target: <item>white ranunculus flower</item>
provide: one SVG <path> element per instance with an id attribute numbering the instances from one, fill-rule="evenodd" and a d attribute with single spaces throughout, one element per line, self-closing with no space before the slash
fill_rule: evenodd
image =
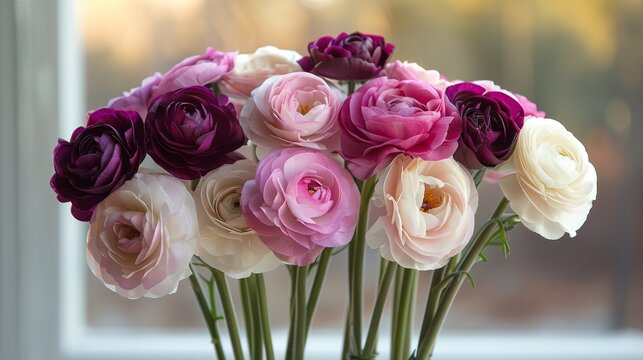
<path id="1" fill-rule="evenodd" d="M 560 123 L 555 120 L 542 118 L 528 118 L 519 134 L 515 149 L 511 157 L 504 163 L 498 166 L 497 170 L 510 174 L 500 179 L 500 186 L 511 207 L 520 217 L 523 224 L 531 230 L 548 239 L 558 239 L 567 232 L 573 237 L 585 221 L 597 194 L 597 177 L 595 169 L 588 159 L 588 155 L 582 143 Z"/>
<path id="2" fill-rule="evenodd" d="M 473 180 L 469 172 L 452 158 L 436 161 L 428 161 L 403 155 L 399 155 L 394 159 L 387 172 L 383 183 L 376 196 L 383 200 L 386 207 L 386 215 L 381 216 L 369 232 L 367 242 L 371 248 L 380 249 L 381 254 L 385 259 L 393 261 L 406 268 L 421 270 L 430 270 L 439 268 L 446 264 L 451 257 L 461 252 L 469 241 L 474 231 L 474 217 L 478 203 L 478 194 Z"/>
<path id="3" fill-rule="evenodd" d="M 257 49 L 253 54 L 241 54 L 236 57 L 235 61 L 235 65 L 231 73 L 227 74 L 222 83 L 222 91 L 231 96 L 240 98 L 244 100 L 250 96 L 252 91 L 260 85 L 269 77 L 273 75 L 278 75 L 301 71 L 301 67 L 297 62 L 302 56 L 295 51 L 279 49 L 273 46 L 265 46 Z"/>
<path id="4" fill-rule="evenodd" d="M 275 256 L 259 239 L 255 231 L 247 225 L 242 213 L 240 205 L 241 192 L 245 182 L 255 178 L 256 163 L 251 160 L 240 160 L 232 164 L 224 165 L 212 171 L 202 178 L 194 193 L 201 236 L 197 253 L 204 262 L 234 278 L 244 278 L 249 276 L 253 273 L 261 273 L 273 270 L 281 263 Z"/>
<path id="5" fill-rule="evenodd" d="M 108 288 L 122 296 L 132 299 L 143 297 L 156 298 L 176 292 L 179 281 L 190 275 L 189 263 L 196 250 L 198 238 L 198 230 L 195 206 L 191 194 L 180 180 L 170 176 L 161 174 L 143 174 L 139 173 L 110 195 L 98 205 L 92 217 L 87 237 L 87 261 L 92 273 L 104 283 Z"/>

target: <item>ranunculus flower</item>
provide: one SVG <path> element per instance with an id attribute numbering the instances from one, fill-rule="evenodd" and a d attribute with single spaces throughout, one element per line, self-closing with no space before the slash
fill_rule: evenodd
<path id="1" fill-rule="evenodd" d="M 224 164 L 233 162 L 239 158 L 234 151 L 247 142 L 236 116 L 234 108 L 225 95 L 216 95 L 208 88 L 201 86 L 193 86 L 176 90 L 161 96 L 150 106 L 145 125 L 147 151 L 157 164 L 176 177 L 186 180 L 197 178 Z"/>
<path id="2" fill-rule="evenodd" d="M 503 92 L 508 95 L 514 98 L 520 104 L 523 109 L 525 116 L 545 117 L 545 112 L 538 110 L 536 104 L 532 102 L 524 96 L 517 93 L 512 92 L 502 88 L 490 80 L 477 80 L 471 82 L 475 84 L 483 87 L 487 91 L 496 91 Z M 451 84 L 462 83 L 462 81 L 457 80 L 452 82 Z"/>
<path id="3" fill-rule="evenodd" d="M 367 80 L 377 76 L 383 68 L 387 60 L 394 50 L 394 45 L 386 42 L 382 36 L 366 34 L 356 32 L 349 34 L 342 32 L 336 38 L 325 36 L 309 43 L 308 48 L 310 56 L 303 57 L 299 62 L 303 70 L 321 76 L 338 80 Z"/>
<path id="4" fill-rule="evenodd" d="M 462 132 L 455 158 L 467 167 L 473 169 L 477 169 L 483 166 L 493 167 L 508 159 L 512 152 L 517 138 L 524 121 L 524 112 L 520 104 L 512 96 L 500 91 L 487 91 L 483 86 L 472 83 L 464 82 L 449 86 L 446 90 L 446 94 L 452 104 L 456 106 L 462 119 Z"/>
<path id="5" fill-rule="evenodd" d="M 124 111 L 102 108 L 89 114 L 86 127 L 79 127 L 73 133 L 69 142 L 60 138 L 53 154 L 55 174 L 51 178 L 50 185 L 57 194 L 57 199 L 61 202 L 71 202 L 71 211 L 73 216 L 80 221 L 89 221 L 96 205 L 136 173 L 145 156 L 143 121 L 135 111 Z"/>
<path id="6" fill-rule="evenodd" d="M 162 76 L 161 74 L 157 72 L 143 80 L 141 86 L 134 88 L 129 91 L 124 92 L 122 96 L 111 99 L 108 103 L 109 108 L 121 110 L 130 110 L 138 112 L 143 120 L 147 113 L 148 106 L 151 100 L 152 93 L 152 89 L 156 87 L 160 83 Z"/>
<path id="7" fill-rule="evenodd" d="M 416 63 L 402 62 L 398 60 L 394 62 L 386 65 L 384 71 L 388 78 L 398 80 L 417 80 L 425 82 L 435 87 L 446 89 L 451 83 L 436 70 L 427 70 Z"/>
<path id="8" fill-rule="evenodd" d="M 179 281 L 190 275 L 189 263 L 196 250 L 199 235 L 194 202 L 190 193 L 181 181 L 170 176 L 161 174 L 138 174 L 98 205 L 92 218 L 87 238 L 87 262 L 92 273 L 104 283 L 106 287 L 124 297 L 132 299 L 143 297 L 158 298 L 175 292 Z"/>
<path id="9" fill-rule="evenodd" d="M 193 195 L 195 200 L 199 225 L 200 239 L 197 255 L 208 264 L 234 278 L 244 278 L 249 276 L 253 273 L 263 273 L 274 269 L 281 263 L 274 255 L 259 239 L 255 231 L 247 225 L 241 210 L 241 194 L 244 183 L 255 178 L 256 165 L 255 161 L 243 159 L 228 165 L 224 165 L 208 174 L 201 179 Z"/>
<path id="10" fill-rule="evenodd" d="M 511 207 L 520 217 L 523 224 L 529 229 L 548 239 L 558 239 L 568 232 L 572 238 L 585 221 L 597 194 L 597 175 L 593 165 L 589 162 L 587 153 L 582 143 L 560 123 L 555 120 L 540 118 L 529 118 L 519 135 L 516 147 L 510 159 L 498 167 L 498 170 L 510 174 L 500 179 L 500 186 Z"/>
<path id="11" fill-rule="evenodd" d="M 258 163 L 255 180 L 247 181 L 242 191 L 241 204 L 246 221 L 257 233 L 262 242 L 286 263 L 303 266 L 312 263 L 324 248 L 341 246 L 350 242 L 354 232 L 359 211 L 359 190 L 348 172 L 338 162 L 320 151 L 298 148 L 285 148 L 271 153 Z"/>
<path id="12" fill-rule="evenodd" d="M 238 97 L 244 100 L 250 97 L 252 90 L 258 87 L 269 77 L 273 75 L 280 75 L 294 72 L 301 71 L 301 68 L 297 62 L 302 56 L 295 51 L 289 50 L 284 50 L 271 46 L 265 46 L 257 49 L 253 54 L 241 54 L 236 57 L 234 68 L 228 73 L 220 84 L 221 90 L 227 95 L 234 97 Z"/>
<path id="13" fill-rule="evenodd" d="M 386 214 L 380 217 L 367 235 L 367 242 L 371 248 L 379 249 L 383 258 L 397 263 L 406 268 L 421 270 L 430 270 L 439 268 L 445 265 L 451 257 L 461 252 L 469 241 L 474 231 L 474 218 L 478 203 L 478 195 L 473 179 L 467 170 L 451 158 L 438 161 L 430 161 L 399 155 L 391 164 L 378 196 L 383 200 L 386 207 Z"/>
<path id="14" fill-rule="evenodd" d="M 220 80 L 233 69 L 236 53 L 234 52 L 221 52 L 212 48 L 208 48 L 205 54 L 192 56 L 185 59 L 171 68 L 168 72 L 163 75 L 160 84 L 152 89 L 152 94 L 151 101 L 160 96 L 166 93 L 182 88 L 199 85 L 205 86 Z"/>
<path id="15" fill-rule="evenodd" d="M 271 77 L 256 89 L 241 113 L 240 120 L 246 134 L 257 145 L 270 149 L 285 147 L 298 146 L 331 151 L 339 150 L 339 143 L 337 117 L 342 104 L 341 99 L 342 95 L 339 91 L 331 87 L 321 78 L 309 73 L 299 72 L 285 75 Z"/>
<path id="16" fill-rule="evenodd" d="M 349 169 L 358 178 L 365 179 L 386 167 L 396 155 L 402 153 L 427 160 L 440 160 L 450 157 L 456 150 L 461 130 L 460 118 L 455 108 L 445 98 L 442 90 L 420 81 L 415 80 L 399 81 L 382 77 L 368 82 L 354 93 L 344 102 L 338 119 L 341 132 L 341 154 L 348 162 Z"/>

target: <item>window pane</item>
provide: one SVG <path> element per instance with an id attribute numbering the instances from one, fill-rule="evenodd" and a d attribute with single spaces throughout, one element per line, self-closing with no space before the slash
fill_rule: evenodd
<path id="1" fill-rule="evenodd" d="M 447 329 L 536 329 L 593 330 L 617 328 L 643 328 L 643 285 L 638 279 L 643 272 L 641 234 L 640 145 L 635 143 L 641 134 L 640 115 L 641 78 L 640 37 L 642 1 L 592 1 L 540 2 L 490 1 L 428 2 L 312 0 L 236 1 L 176 0 L 158 1 L 90 0 L 78 2 L 85 48 L 87 110 L 104 106 L 109 99 L 139 84 L 143 78 L 157 71 L 164 71 L 184 57 L 203 52 L 207 46 L 249 53 L 259 46 L 270 44 L 304 53 L 307 42 L 319 36 L 357 29 L 384 35 L 397 46 L 394 58 L 409 60 L 440 71 L 450 79 L 492 79 L 504 87 L 528 96 L 552 117 L 560 120 L 584 142 L 599 175 L 599 194 L 588 220 L 576 238 L 550 242 L 520 228 L 510 234 L 511 255 L 506 259 L 494 249 L 487 250 L 491 262 L 477 265 L 473 273 L 478 286 L 474 289 L 465 284 L 447 321 Z M 160 299 L 131 301 L 118 297 L 88 274 L 86 313 L 90 327 L 117 327 L 204 328 L 187 282 L 182 283 L 177 294 Z M 334 257 L 318 312 L 316 327 L 341 328 L 346 300 L 346 254 Z M 286 272 L 283 268 L 266 276 L 274 324 L 286 326 L 289 289 Z M 369 307 L 373 299 L 379 255 L 370 249 L 367 253 L 365 293 Z M 479 223 L 484 222 L 499 198 L 498 186 L 482 185 Z M 429 274 L 422 274 L 418 311 L 422 311 Z"/>

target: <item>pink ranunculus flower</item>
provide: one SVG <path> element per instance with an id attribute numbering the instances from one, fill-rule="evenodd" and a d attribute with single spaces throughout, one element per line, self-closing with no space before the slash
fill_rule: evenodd
<path id="1" fill-rule="evenodd" d="M 119 110 L 129 110 L 138 112 L 143 120 L 145 120 L 149 103 L 151 102 L 152 91 L 161 82 L 162 74 L 157 72 L 143 80 L 141 86 L 134 88 L 129 91 L 124 92 L 122 96 L 111 99 L 108 103 L 108 108 Z"/>
<path id="2" fill-rule="evenodd" d="M 220 80 L 233 69 L 235 59 L 237 52 L 221 52 L 212 48 L 208 48 L 205 54 L 188 57 L 172 67 L 168 72 L 163 75 L 161 80 L 157 86 L 152 89 L 152 94 L 150 101 L 161 95 L 171 91 L 186 87 L 200 85 L 204 86 L 216 82 Z"/>
<path id="3" fill-rule="evenodd" d="M 259 146 L 272 150 L 285 147 L 304 147 L 328 151 L 337 151 L 339 146 L 337 118 L 341 105 L 342 95 L 338 90 L 330 86 L 321 78 L 313 74 L 301 72 L 270 77 L 260 87 L 253 91 L 252 96 L 244 107 L 240 117 L 240 121 L 245 132 L 250 139 Z"/>
<path id="4" fill-rule="evenodd" d="M 282 260 L 288 263 L 302 266 L 312 263 L 324 248 L 341 246 L 350 242 L 355 229 L 359 211 L 359 192 L 349 173 L 336 161 L 320 151 L 300 148 L 286 148 L 272 152 L 259 162 L 255 179 L 245 183 L 241 197 L 241 205 L 246 221 L 257 233 L 261 241 Z"/>
<path id="5" fill-rule="evenodd" d="M 443 90 L 420 81 L 414 80 L 399 81 L 385 77 L 381 77 L 370 81 L 361 87 L 344 102 L 338 118 L 341 134 L 341 154 L 348 162 L 349 169 L 357 178 L 366 179 L 384 168 L 400 153 L 429 160 L 440 160 L 452 156 L 458 145 L 458 139 L 462 130 L 461 119 L 455 107 L 446 100 Z"/>
<path id="6" fill-rule="evenodd" d="M 168 175 L 158 174 L 137 174 L 98 205 L 92 217 L 87 237 L 87 262 L 93 274 L 104 283 L 106 287 L 127 298 L 134 299 L 142 297 L 157 298 L 176 292 L 178 282 L 190 275 L 189 263 L 196 250 L 199 236 L 195 204 L 190 193 L 181 181 Z"/>
<path id="7" fill-rule="evenodd" d="M 417 80 L 422 81 L 439 88 L 443 90 L 451 84 L 448 79 L 435 70 L 427 70 L 416 63 L 410 63 L 406 61 L 402 62 L 397 59 L 395 62 L 387 64 L 384 71 L 388 78 L 398 80 Z"/>
<path id="8" fill-rule="evenodd" d="M 367 242 L 370 247 L 379 250 L 384 258 L 397 263 L 406 268 L 421 270 L 431 270 L 444 266 L 451 257 L 462 251 L 471 238 L 474 230 L 474 218 L 478 203 L 478 194 L 473 179 L 468 171 L 452 158 L 436 161 L 428 161 L 399 154 L 394 160 L 389 168 L 384 181 L 375 196 L 383 201 L 386 208 L 386 214 L 380 217 L 367 235 Z"/>
<path id="9" fill-rule="evenodd" d="M 303 71 L 297 62 L 302 56 L 295 51 L 279 49 L 273 46 L 265 46 L 257 49 L 253 54 L 241 54 L 236 57 L 234 67 L 231 72 L 227 73 L 220 85 L 222 92 L 230 97 L 239 98 L 243 100 L 248 99 L 251 95 L 252 90 L 258 87 L 269 77 L 273 75 L 281 75 L 294 72 Z"/>

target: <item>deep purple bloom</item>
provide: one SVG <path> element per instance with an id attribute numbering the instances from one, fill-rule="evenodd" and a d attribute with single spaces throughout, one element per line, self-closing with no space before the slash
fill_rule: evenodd
<path id="1" fill-rule="evenodd" d="M 54 152 L 54 164 L 55 174 L 51 177 L 50 185 L 57 194 L 57 199 L 61 202 L 72 202 L 71 211 L 74 217 L 81 221 L 89 221 L 95 207 L 112 192 L 134 176 L 145 156 L 144 141 L 144 128 L 142 120 L 137 112 L 102 108 L 91 113 L 88 118 L 86 127 L 79 127 L 73 133 L 69 142 L 60 138 Z"/>
<path id="2" fill-rule="evenodd" d="M 145 123 L 146 143 L 148 153 L 160 166 L 173 175 L 184 180 L 199 178 L 208 172 L 224 164 L 233 162 L 240 158 L 234 151 L 245 144 L 246 140 L 232 104 L 225 95 L 217 95 L 205 86 L 193 86 L 171 91 L 157 98 L 149 108 Z"/>
<path id="3" fill-rule="evenodd" d="M 459 142 L 458 150 L 453 156 L 468 168 L 476 169 L 484 166 L 493 167 L 508 159 L 514 149 L 518 134 L 523 125 L 524 119 L 524 111 L 519 102 L 509 95 L 500 91 L 488 91 L 483 87 L 473 83 L 464 82 L 449 86 L 446 90 L 446 96 L 456 107 L 461 116 L 463 130 Z"/>
<path id="4" fill-rule="evenodd" d="M 303 70 L 324 77 L 340 80 L 368 80 L 378 75 L 383 68 L 387 60 L 393 51 L 394 45 L 386 42 L 382 36 L 366 34 L 355 32 L 350 35 L 342 32 L 336 38 L 325 36 L 309 43 L 308 48 L 310 56 L 304 57 L 298 61 Z"/>

